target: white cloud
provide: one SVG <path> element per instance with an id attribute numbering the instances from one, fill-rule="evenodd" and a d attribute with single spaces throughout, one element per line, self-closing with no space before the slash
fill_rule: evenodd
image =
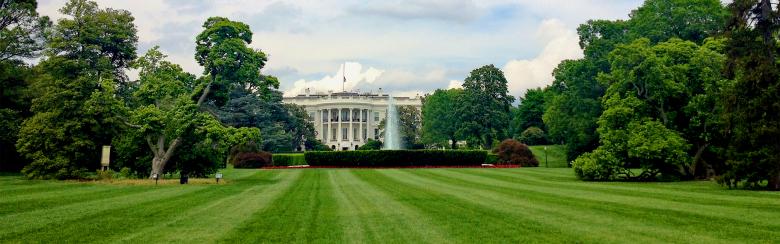
<path id="1" fill-rule="evenodd" d="M 464 81 L 454 80 L 450 80 L 448 85 L 447 88 L 447 89 L 462 88 L 463 82 Z"/>
<path id="2" fill-rule="evenodd" d="M 547 43 L 538 55 L 532 59 L 512 60 L 505 64 L 503 70 L 508 81 L 508 85 L 510 94 L 517 97 L 525 94 L 526 90 L 538 87 L 543 87 L 551 84 L 553 79 L 552 74 L 553 69 L 563 60 L 570 59 L 577 59 L 583 57 L 583 53 L 578 44 L 578 37 L 576 33 L 562 24 L 559 20 L 553 19 L 549 19 L 544 21 L 539 27 L 536 33 L 536 38 L 543 43 Z"/>
<path id="3" fill-rule="evenodd" d="M 332 75 L 328 75 L 319 79 L 313 80 L 300 79 L 294 82 L 292 87 L 283 92 L 285 96 L 294 96 L 300 94 L 304 94 L 306 89 L 310 89 L 312 93 L 326 93 L 330 91 L 342 91 L 342 84 L 344 89 L 350 91 L 355 89 L 361 83 L 374 83 L 378 77 L 384 73 L 385 71 L 371 67 L 364 70 L 362 64 L 355 62 L 347 62 L 339 66 L 337 71 Z M 345 77 L 346 77 L 347 82 L 343 82 Z"/>

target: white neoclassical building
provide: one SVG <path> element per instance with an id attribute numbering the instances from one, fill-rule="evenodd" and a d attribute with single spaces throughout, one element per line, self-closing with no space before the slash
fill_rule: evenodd
<path id="1" fill-rule="evenodd" d="M 282 102 L 304 106 L 316 129 L 318 139 L 333 150 L 354 150 L 366 143 L 368 139 L 382 140 L 378 127 L 380 122 L 387 117 L 389 94 L 382 94 L 381 89 L 376 93 L 338 92 L 311 94 L 308 89 L 305 93 L 292 97 L 284 97 Z M 393 97 L 397 106 L 411 105 L 420 109 L 422 105 L 420 95 L 413 97 Z"/>

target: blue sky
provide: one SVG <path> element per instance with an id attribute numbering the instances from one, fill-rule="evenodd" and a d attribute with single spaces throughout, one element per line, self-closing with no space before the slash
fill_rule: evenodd
<path id="1" fill-rule="evenodd" d="M 582 53 L 577 44 L 576 26 L 590 19 L 625 19 L 631 11 L 643 3 L 637 0 L 494 0 L 478 1 L 456 0 L 314 1 L 261 1 L 239 0 L 208 1 L 170 0 L 97 0 L 101 8 L 127 9 L 134 15 L 139 33 L 139 54 L 158 44 L 170 60 L 181 65 L 187 71 L 198 74 L 203 71 L 194 60 L 194 38 L 201 30 L 202 23 L 210 16 L 222 16 L 249 24 L 254 33 L 252 46 L 269 54 L 269 60 L 262 73 L 278 76 L 285 95 L 294 95 L 309 87 L 315 91 L 341 90 L 342 65 L 346 64 L 347 90 L 374 91 L 380 88 L 399 96 L 409 96 L 430 92 L 438 88 L 457 87 L 472 69 L 491 63 L 503 70 L 509 81 L 510 93 L 516 97 L 522 95 L 526 89 L 548 85 L 552 79 L 550 73 L 560 60 L 582 57 Z M 62 17 L 56 12 L 66 0 L 40 0 L 38 12 L 57 18 Z"/>

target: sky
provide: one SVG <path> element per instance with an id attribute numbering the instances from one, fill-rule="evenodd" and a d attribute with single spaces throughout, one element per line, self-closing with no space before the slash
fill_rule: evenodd
<path id="1" fill-rule="evenodd" d="M 631 10 L 641 6 L 641 0 L 405 0 L 353 1 L 311 0 L 289 1 L 225 0 L 217 1 L 195 0 L 97 0 L 100 8 L 128 9 L 134 16 L 139 38 L 139 56 L 156 45 L 169 56 L 169 60 L 180 65 L 188 72 L 201 75 L 202 69 L 194 60 L 195 36 L 202 31 L 202 24 L 210 16 L 221 16 L 248 24 L 254 33 L 251 46 L 268 54 L 268 61 L 261 73 L 279 77 L 281 90 L 288 96 L 300 94 L 308 87 L 313 92 L 341 91 L 343 86 L 349 91 L 376 92 L 380 89 L 395 96 L 410 96 L 421 95 L 440 89 L 459 87 L 470 71 L 485 65 L 492 64 L 501 69 L 507 78 L 510 95 L 520 97 L 529 89 L 546 86 L 552 82 L 552 71 L 561 60 L 582 58 L 582 51 L 578 45 L 577 26 L 591 19 L 626 19 Z M 67 0 L 39 0 L 39 12 L 55 19 L 64 17 L 57 12 Z M 342 84 L 344 75 L 348 81 Z"/>

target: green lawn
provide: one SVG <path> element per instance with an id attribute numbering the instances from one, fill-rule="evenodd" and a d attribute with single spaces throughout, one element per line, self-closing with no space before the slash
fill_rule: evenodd
<path id="1" fill-rule="evenodd" d="M 542 145 L 532 146 L 529 147 L 536 157 L 540 164 L 539 167 L 562 168 L 567 168 L 568 164 L 566 158 L 566 150 L 565 146 L 559 145 L 550 145 L 546 146 Z M 547 166 L 545 163 L 545 154 L 547 154 Z M 547 150 L 544 148 L 547 147 Z"/>
<path id="2" fill-rule="evenodd" d="M 780 241 L 780 192 L 729 190 L 711 182 L 643 183 L 615 183 L 581 182 L 572 177 L 571 169 L 520 168 L 516 169 L 395 169 L 370 170 L 339 169 L 253 170 L 225 170 L 228 185 L 198 185 L 134 186 L 48 181 L 26 181 L 17 176 L 0 176 L 0 243 L 17 242 L 132 242 L 137 243 L 194 242 L 351 242 L 413 243 L 490 242 L 600 242 L 756 243 Z"/>

